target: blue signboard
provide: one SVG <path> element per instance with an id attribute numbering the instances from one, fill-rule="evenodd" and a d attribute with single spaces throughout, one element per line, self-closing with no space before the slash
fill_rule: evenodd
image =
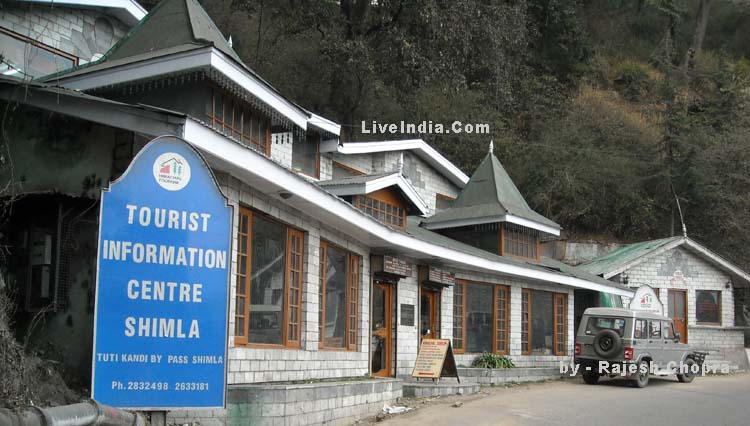
<path id="1" fill-rule="evenodd" d="M 160 137 L 150 142 L 137 154 L 125 174 L 102 192 L 100 218 L 92 382 L 92 398 L 108 405 L 126 408 L 155 409 L 203 407 L 224 407 L 225 393 L 229 269 L 231 264 L 230 244 L 232 211 L 203 158 L 187 143 L 175 137 Z"/>

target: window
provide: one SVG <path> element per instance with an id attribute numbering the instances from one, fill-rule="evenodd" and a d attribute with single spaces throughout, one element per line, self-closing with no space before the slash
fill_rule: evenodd
<path id="1" fill-rule="evenodd" d="M 52 48 L 36 41 L 0 28 L 0 56 L 3 60 L 0 64 L 0 74 L 25 78 L 34 78 L 51 74 L 74 67 L 77 63 L 77 58 Z"/>
<path id="2" fill-rule="evenodd" d="M 303 270 L 303 233 L 246 208 L 241 208 L 239 216 L 235 322 L 235 341 L 237 345 L 251 344 L 299 347 L 301 330 L 300 326 Z"/>
<path id="3" fill-rule="evenodd" d="M 617 332 L 620 337 L 624 336 L 625 324 L 625 320 L 621 318 L 592 317 L 591 317 L 588 321 L 585 333 L 588 335 L 594 335 L 604 329 L 609 329 Z"/>
<path id="4" fill-rule="evenodd" d="M 661 339 L 662 334 L 661 333 L 661 322 L 659 321 L 649 321 L 650 338 L 655 339 Z"/>
<path id="5" fill-rule="evenodd" d="M 401 228 L 405 228 L 406 220 L 406 212 L 404 208 L 388 202 L 364 195 L 356 195 L 354 201 L 355 208 L 356 207 L 372 217 L 386 224 Z"/>
<path id="6" fill-rule="evenodd" d="M 644 339 L 648 338 L 647 323 L 647 321 L 643 320 L 636 320 L 635 322 L 634 337 L 636 339 Z"/>
<path id="7" fill-rule="evenodd" d="M 522 297 L 522 352 L 526 355 L 565 355 L 566 351 L 567 310 L 567 295 L 563 294 L 524 289 Z"/>
<path id="8" fill-rule="evenodd" d="M 696 303 L 695 307 L 696 313 L 696 320 L 698 324 L 721 325 L 721 291 L 711 290 L 696 290 Z"/>
<path id="9" fill-rule="evenodd" d="M 444 210 L 450 208 L 452 204 L 455 199 L 454 197 L 447 196 L 442 194 L 436 193 L 436 197 L 435 210 L 436 212 Z"/>
<path id="10" fill-rule="evenodd" d="M 529 228 L 509 223 L 504 223 L 502 228 L 501 245 L 501 255 L 515 256 L 539 260 L 539 239 L 538 232 Z"/>
<path id="11" fill-rule="evenodd" d="M 320 136 L 318 133 L 308 132 L 304 141 L 298 141 L 292 144 L 292 167 L 294 171 L 316 178 L 320 178 Z"/>
<path id="12" fill-rule="evenodd" d="M 356 350 L 358 309 L 358 290 L 361 279 L 360 256 L 353 254 L 326 242 L 322 242 L 320 256 L 319 323 L 320 347 L 327 349 L 337 349 Z"/>
<path id="13" fill-rule="evenodd" d="M 458 282 L 454 287 L 454 307 L 453 346 L 455 351 L 459 353 L 480 353 L 485 352 L 508 353 L 509 311 L 509 286 L 469 282 Z"/>
<path id="14" fill-rule="evenodd" d="M 208 122 L 213 128 L 229 136 L 243 144 L 257 148 L 267 156 L 270 156 L 270 144 L 271 136 L 269 119 L 261 114 L 247 103 L 218 88 L 212 88 L 212 99 L 207 111 Z"/>
<path id="15" fill-rule="evenodd" d="M 675 338 L 675 332 L 674 334 L 673 324 L 670 322 L 664 321 L 663 320 L 662 325 L 664 332 L 664 338 L 666 339 L 670 339 L 670 340 Z"/>

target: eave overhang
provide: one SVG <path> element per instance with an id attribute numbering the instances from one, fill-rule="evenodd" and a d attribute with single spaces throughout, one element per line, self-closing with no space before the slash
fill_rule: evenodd
<path id="1" fill-rule="evenodd" d="M 475 225 L 491 223 L 504 222 L 512 223 L 536 230 L 548 234 L 556 236 L 560 236 L 560 229 L 556 228 L 514 215 L 510 214 L 504 214 L 495 216 L 476 218 L 449 220 L 441 222 L 427 223 L 423 223 L 423 227 L 430 230 L 435 230 Z"/>
<path id="2" fill-rule="evenodd" d="M 353 142 L 340 144 L 337 151 L 342 154 L 362 154 L 410 150 L 429 164 L 434 167 L 450 180 L 454 184 L 460 188 L 463 188 L 469 180 L 468 176 L 435 149 L 421 139 L 412 139 L 408 140 L 379 141 L 373 142 Z"/>
<path id="3" fill-rule="evenodd" d="M 71 89 L 85 91 L 143 80 L 147 80 L 194 70 L 211 69 L 250 93 L 305 131 L 311 115 L 279 94 L 276 90 L 217 49 L 211 46 L 207 46 L 181 52 L 118 65 L 81 74 L 63 75 L 51 78 L 47 83 L 59 85 Z"/>
<path id="4" fill-rule="evenodd" d="M 418 210 L 421 215 L 427 215 L 429 212 L 429 207 L 419 195 L 416 190 L 404 177 L 399 171 L 365 182 L 348 185 L 336 185 L 330 186 L 322 185 L 326 191 L 334 195 L 339 196 L 364 195 L 389 187 L 396 186 L 406 197 L 411 204 Z"/>

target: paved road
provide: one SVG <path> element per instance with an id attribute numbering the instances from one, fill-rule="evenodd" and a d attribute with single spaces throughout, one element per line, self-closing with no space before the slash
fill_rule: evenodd
<path id="1" fill-rule="evenodd" d="M 493 389 L 488 396 L 465 402 L 461 407 L 456 408 L 447 403 L 420 407 L 418 410 L 387 419 L 384 426 L 409 425 L 450 426 L 511 425 L 564 425 L 568 426 L 603 425 L 643 426 L 654 425 L 666 426 L 677 425 L 750 425 L 750 375 L 742 374 L 732 376 L 697 377 L 692 384 L 679 383 L 674 379 L 652 379 L 646 388 L 636 389 L 621 381 L 609 380 L 594 386 L 586 385 L 579 379 L 528 385 L 507 389 Z"/>

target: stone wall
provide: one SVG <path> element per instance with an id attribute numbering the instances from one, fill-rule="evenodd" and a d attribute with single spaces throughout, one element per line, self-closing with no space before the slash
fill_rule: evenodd
<path id="1" fill-rule="evenodd" d="M 693 326 L 688 329 L 689 344 L 691 349 L 710 353 L 705 360 L 707 365 L 713 366 L 720 370 L 723 364 L 727 364 L 731 371 L 738 370 L 750 371 L 750 365 L 749 365 L 744 346 L 744 329 L 738 328 L 728 328 L 701 326 Z"/>
<path id="2" fill-rule="evenodd" d="M 0 26 L 19 34 L 79 58 L 81 63 L 90 62 L 94 54 L 104 54 L 130 30 L 129 26 L 115 18 L 95 10 L 75 8 L 61 5 L 54 5 L 34 3 L 15 3 L 11 2 L 0 7 Z"/>
<path id="3" fill-rule="evenodd" d="M 566 376 L 560 372 L 559 366 L 547 368 L 520 368 L 498 369 L 468 368 L 460 368 L 458 369 L 462 382 L 473 383 L 478 383 L 482 385 L 495 385 L 509 383 L 517 383 L 541 381 L 559 379 Z"/>
<path id="4" fill-rule="evenodd" d="M 344 382 L 325 382 L 310 384 L 273 384 L 232 386 L 227 391 L 227 409 L 203 410 L 176 410 L 168 413 L 168 423 L 181 424 L 197 422 L 204 426 L 265 425 L 283 425 L 288 426 L 321 424 L 332 425 L 349 425 L 380 412 L 385 404 L 392 404 L 402 396 L 402 381 L 394 379 L 381 379 Z"/>

